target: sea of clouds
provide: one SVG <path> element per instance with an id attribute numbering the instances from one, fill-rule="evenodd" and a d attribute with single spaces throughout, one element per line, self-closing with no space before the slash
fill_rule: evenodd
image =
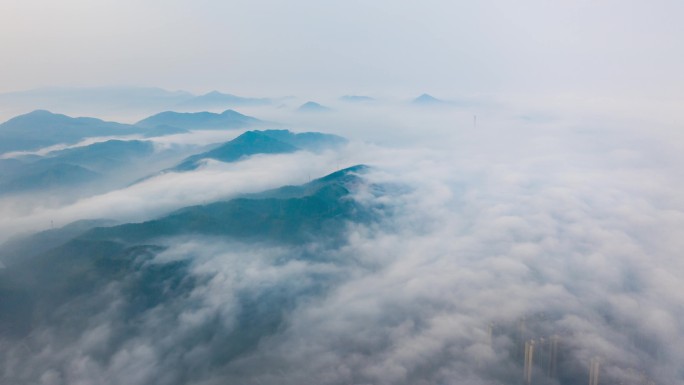
<path id="1" fill-rule="evenodd" d="M 268 118 L 290 122 L 295 129 L 331 132 L 350 138 L 350 144 L 336 151 L 257 156 L 231 165 L 211 161 L 192 173 L 162 173 L 140 183 L 73 202 L 19 210 L 17 204 L 2 203 L 1 233 L 42 230 L 50 220 L 63 224 L 83 218 L 109 218 L 124 222 L 148 220 L 180 208 L 290 184 L 300 184 L 355 163 L 373 166 L 352 198 L 369 207 L 384 207 L 373 224 L 347 224 L 343 246 L 312 243 L 294 247 L 246 244 L 221 239 L 188 237 L 167 240 L 168 248 L 146 264 L 185 263 L 192 290 L 144 313 L 131 327 L 122 306 L 126 278 L 111 283 L 103 292 L 93 293 L 92 303 L 69 303 L 67 311 L 89 315 L 79 333 L 49 326 L 33 331 L 25 341 L 2 346 L 0 369 L 7 377 L 40 384 L 473 384 L 520 384 L 523 380 L 521 341 L 558 336 L 560 353 L 556 375 L 548 376 L 540 363 L 534 370 L 534 384 L 587 384 L 591 359 L 599 359 L 602 380 L 628 384 L 672 384 L 684 380 L 681 364 L 684 359 L 684 262 L 679 256 L 684 248 L 683 158 L 677 132 L 664 123 L 555 108 L 533 113 L 491 102 L 468 107 L 417 108 L 406 105 L 340 106 L 332 113 L 304 116 L 274 110 Z M 392 186 L 381 196 L 369 192 L 371 185 Z M 176 136 L 179 143 L 191 136 Z"/>

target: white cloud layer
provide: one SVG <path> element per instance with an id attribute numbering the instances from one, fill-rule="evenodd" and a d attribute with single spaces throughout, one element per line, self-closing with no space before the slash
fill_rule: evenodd
<path id="1" fill-rule="evenodd" d="M 486 119 L 480 127 L 452 126 L 452 112 L 431 112 L 430 123 L 413 127 L 420 114 L 403 114 L 408 123 L 391 132 L 382 126 L 369 135 L 389 137 L 398 146 L 353 143 L 337 153 L 258 156 L 236 164 L 209 163 L 196 173 L 162 175 L 127 189 L 77 202 L 73 206 L 37 213 L 16 223 L 28 223 L 55 216 L 65 221 L 88 215 L 140 220 L 185 204 L 195 204 L 241 193 L 302 182 L 340 167 L 362 162 L 376 166 L 366 179 L 389 186 L 405 186 L 396 192 L 378 198 L 362 189 L 355 194 L 358 202 L 384 203 L 389 211 L 378 224 L 350 226 L 346 246 L 331 249 L 315 244 L 299 248 L 258 247 L 208 239 L 181 239 L 157 258 L 157 263 L 189 260 L 191 275 L 199 282 L 189 295 L 173 299 L 145 313 L 135 333 L 116 333 L 120 320 L 118 283 L 102 296 L 111 302 L 76 341 L 59 339 L 60 330 L 37 330 L 28 348 L 43 347 L 27 357 L 17 345 L 5 353 L 4 367 L 19 378 L 39 379 L 46 384 L 99 382 L 105 384 L 218 384 L 222 383 L 267 384 L 466 384 L 507 384 L 522 377 L 518 332 L 521 319 L 526 318 L 525 339 L 559 334 L 563 355 L 558 370 L 565 382 L 586 381 L 590 359 L 598 356 L 605 379 L 635 381 L 642 373 L 660 384 L 681 381 L 684 356 L 683 262 L 679 256 L 684 244 L 678 230 L 684 226 L 681 168 L 684 160 L 668 127 L 621 126 L 621 121 L 593 126 L 565 120 L 546 124 L 502 117 Z M 97 348 L 112 345 L 110 360 L 101 360 Z M 558 384 L 542 375 L 542 368 L 533 373 L 539 383 Z M 350 126 L 351 136 L 360 135 L 367 125 Z M 255 327 L 262 338 L 249 340 Z M 423 141 L 409 144 L 418 131 Z"/>

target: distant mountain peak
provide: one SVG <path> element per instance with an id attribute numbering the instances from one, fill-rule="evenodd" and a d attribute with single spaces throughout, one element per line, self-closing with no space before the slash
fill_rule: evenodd
<path id="1" fill-rule="evenodd" d="M 247 98 L 243 98 L 229 93 L 225 93 L 217 90 L 213 90 L 211 91 L 195 98 L 198 99 L 202 98 L 205 99 L 224 100 L 228 100 L 232 101 L 236 99 L 249 99 Z"/>
<path id="2" fill-rule="evenodd" d="M 73 117 L 62 114 L 54 113 L 44 109 L 39 109 L 26 114 L 20 115 L 0 124 L 0 153 L 15 151 L 35 150 L 57 144 L 73 144 L 90 137 L 115 136 L 121 136 L 135 134 L 141 134 L 149 137 L 158 136 L 179 132 L 178 128 L 158 130 L 153 127 L 144 127 L 107 121 L 90 117 Z"/>
<path id="3" fill-rule="evenodd" d="M 371 170 L 371 166 L 364 164 L 359 164 L 352 166 L 336 171 L 318 179 L 318 181 L 326 181 L 337 180 L 351 174 L 366 174 Z"/>
<path id="4" fill-rule="evenodd" d="M 426 93 L 424 93 L 419 96 L 413 100 L 414 105 L 415 104 L 438 104 L 445 103 L 445 102 L 430 95 Z"/>
<path id="5" fill-rule="evenodd" d="M 40 121 L 43 122 L 48 121 L 63 122 L 67 121 L 74 122 L 103 123 L 110 123 L 124 126 L 128 126 L 125 124 L 114 122 L 108 122 L 98 118 L 92 117 L 72 116 L 60 113 L 53 112 L 46 109 L 37 109 L 25 114 L 17 116 L 9 120 L 19 120 L 23 119 Z"/>
<path id="6" fill-rule="evenodd" d="M 308 101 L 300 106 L 297 111 L 304 112 L 324 112 L 331 111 L 331 109 L 316 102 L 310 101 Z"/>
<path id="7" fill-rule="evenodd" d="M 23 115 L 34 116 L 42 116 L 55 115 L 59 115 L 44 109 L 38 109 Z"/>
<path id="8" fill-rule="evenodd" d="M 302 150 L 317 151 L 341 145 L 347 142 L 344 138 L 334 135 L 314 132 L 294 133 L 287 130 L 266 130 L 262 131 L 252 130 L 244 133 L 232 140 L 223 144 L 215 149 L 188 157 L 182 162 L 170 170 L 179 172 L 195 170 L 207 159 L 211 159 L 226 162 L 234 162 L 255 154 L 279 154 L 290 153 Z"/>
<path id="9" fill-rule="evenodd" d="M 199 154 L 194 155 L 187 158 L 171 170 L 174 171 L 190 171 L 195 169 L 201 165 L 206 159 L 211 159 L 223 162 L 234 162 L 249 156 L 257 154 L 276 154 L 297 152 L 299 148 L 266 135 L 260 131 L 247 131 L 236 138 L 212 150 Z"/>
<path id="10" fill-rule="evenodd" d="M 54 113 L 50 111 L 43 109 L 38 109 L 12 118 L 7 122 L 15 121 L 33 119 L 41 119 L 57 117 L 62 118 L 75 119 L 62 114 Z"/>
<path id="11" fill-rule="evenodd" d="M 236 116 L 247 117 L 247 116 L 236 111 L 232 109 L 227 109 L 221 113 L 221 115 L 228 116 Z"/>
<path id="12" fill-rule="evenodd" d="M 272 100 L 265 98 L 256 98 L 242 97 L 227 93 L 224 93 L 217 90 L 214 90 L 202 95 L 194 97 L 179 104 L 179 106 L 186 108 L 203 108 L 201 109 L 218 108 L 232 106 L 261 105 L 271 104 Z"/>

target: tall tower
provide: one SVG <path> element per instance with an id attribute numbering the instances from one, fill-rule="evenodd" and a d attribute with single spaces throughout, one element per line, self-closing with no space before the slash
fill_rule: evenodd
<path id="1" fill-rule="evenodd" d="M 548 358 L 549 360 L 548 351 L 548 347 L 549 343 L 548 339 L 543 337 L 539 337 L 536 341 L 535 347 L 536 359 L 536 366 L 543 371 L 548 365 Z"/>
<path id="2" fill-rule="evenodd" d="M 553 335 L 549 341 L 549 360 L 546 372 L 547 376 L 551 378 L 556 378 L 557 368 L 558 347 L 559 341 L 559 335 Z"/>
<path id="3" fill-rule="evenodd" d="M 600 367 L 598 358 L 592 358 L 590 362 L 589 381 L 589 385 L 598 385 L 599 375 L 599 369 Z"/>
<path id="4" fill-rule="evenodd" d="M 523 358 L 526 350 L 525 345 L 527 336 L 526 321 L 524 317 L 518 321 L 517 340 L 517 347 L 516 358 L 518 359 Z"/>
<path id="5" fill-rule="evenodd" d="M 530 340 L 525 342 L 524 373 L 524 380 L 526 385 L 530 385 L 532 380 L 532 372 L 534 361 L 534 356 L 535 340 Z"/>

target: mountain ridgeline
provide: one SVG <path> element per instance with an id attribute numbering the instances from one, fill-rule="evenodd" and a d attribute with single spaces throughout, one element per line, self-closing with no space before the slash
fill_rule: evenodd
<path id="1" fill-rule="evenodd" d="M 151 244 L 164 245 L 158 241 L 171 237 L 189 235 L 217 236 L 240 242 L 263 242 L 293 244 L 312 242 L 339 241 L 345 235 L 345 222 L 371 222 L 375 216 L 373 209 L 354 201 L 352 194 L 368 184 L 364 176 L 370 169 L 365 165 L 357 165 L 333 173 L 305 184 L 296 186 L 287 186 L 204 205 L 183 208 L 160 218 L 144 222 L 115 225 L 113 221 L 103 220 L 78 221 L 59 229 L 44 231 L 22 239 L 15 239 L 0 246 L 0 257 L 10 270 L 15 266 L 30 266 L 36 259 L 50 259 L 52 254 L 60 254 L 59 249 L 74 243 L 117 243 L 117 250 L 137 245 Z M 60 256 L 63 260 L 67 261 L 70 256 Z M 375 188 L 375 192 L 381 193 L 382 189 Z"/>
<path id="2" fill-rule="evenodd" d="M 242 135 L 233 141 L 214 146 L 212 150 L 187 157 L 194 152 L 212 147 L 205 146 L 189 146 L 185 148 L 168 146 L 155 147 L 154 142 L 148 138 L 159 135 L 189 132 L 184 127 L 195 129 L 232 129 L 249 127 L 265 123 L 257 119 L 229 110 L 221 114 L 205 112 L 188 114 L 169 112 L 154 115 L 134 125 L 108 122 L 93 118 L 74 118 L 41 110 L 11 119 L 0 126 L 0 195 L 17 194 L 28 192 L 48 194 L 58 191 L 74 193 L 78 191 L 78 195 L 89 194 L 109 188 L 123 187 L 150 174 L 164 170 L 175 164 L 174 171 L 187 171 L 197 168 L 206 158 L 226 162 L 234 162 L 253 154 L 274 154 L 295 152 L 303 149 L 314 151 L 344 143 L 345 139 L 332 135 L 313 133 L 294 134 L 286 130 L 251 131 Z M 92 144 L 78 144 L 85 140 L 91 140 Z"/>
<path id="3" fill-rule="evenodd" d="M 311 132 L 301 133 L 293 133 L 287 130 L 266 130 L 262 131 L 247 131 L 233 140 L 209 151 L 191 156 L 169 171 L 187 171 L 196 169 L 207 159 L 217 160 L 223 162 L 234 162 L 251 155 L 262 154 L 280 154 L 291 153 L 302 150 L 317 151 L 338 146 L 346 143 L 346 139 L 335 135 Z"/>
<path id="4" fill-rule="evenodd" d="M 77 333 L 78 327 L 103 310 L 102 303 L 85 301 L 105 295 L 108 287 L 118 282 L 125 294 L 123 306 L 129 319 L 136 319 L 156 306 L 173 301 L 175 296 L 188 292 L 194 285 L 194 278 L 188 275 L 189 261 L 147 263 L 176 240 L 185 237 L 217 237 L 236 244 L 283 245 L 295 247 L 309 243 L 326 244 L 328 248 L 340 245 L 346 235 L 346 224 L 350 222 L 360 223 L 376 220 L 377 208 L 367 207 L 353 199 L 353 193 L 369 183 L 363 178 L 369 167 L 361 165 L 339 171 L 301 186 L 290 186 L 206 205 L 187 207 L 155 220 L 105 227 L 109 223 L 102 221 L 82 221 L 58 230 L 50 230 L 2 246 L 3 267 L 0 271 L 0 325 L 6 338 L 21 338 L 42 325 L 60 325 Z M 257 321 L 269 324 L 279 312 L 264 308 L 265 313 Z M 69 315 L 68 308 L 76 303 L 82 309 L 82 313 Z M 265 335 L 262 324 L 250 345 Z M 135 336 L 135 330 L 121 331 Z M 254 326 L 242 325 L 243 332 Z M 244 341 L 240 337 L 232 336 L 233 341 Z M 238 348 L 232 355 L 240 353 Z"/>
<path id="5" fill-rule="evenodd" d="M 229 109 L 219 114 L 210 112 L 201 112 L 185 113 L 172 111 L 168 111 L 157 114 L 144 119 L 136 123 L 136 126 L 147 128 L 163 127 L 165 126 L 191 130 L 237 129 L 257 126 L 267 123 L 260 120 L 237 112 Z"/>
<path id="6" fill-rule="evenodd" d="M 245 97 L 217 91 L 212 91 L 202 95 L 198 95 L 185 91 L 170 91 L 158 88 L 140 87 L 49 87 L 17 92 L 0 93 L 0 102 L 3 106 L 5 111 L 19 111 L 37 107 L 50 110 L 69 111 L 89 111 L 108 114 L 119 112 L 134 112 L 142 114 L 173 109 L 191 110 L 196 111 L 219 108 L 232 108 L 246 106 L 261 106 L 273 103 L 273 99 L 263 98 Z"/>
<path id="7" fill-rule="evenodd" d="M 70 200 L 39 217 L 25 217 L 38 223 L 33 229 L 64 220 L 59 210 L 80 210 L 75 223 L 13 238 L 0 245 L 0 362 L 4 367 L 16 364 L 17 370 L 0 370 L 0 383 L 22 384 L 35 383 L 32 362 L 47 345 L 56 352 L 85 348 L 90 365 L 104 367 L 118 361 L 122 350 L 142 339 L 163 340 L 163 335 L 172 336 L 171 352 L 211 351 L 211 359 L 197 361 L 171 354 L 166 357 L 175 369 L 163 382 L 169 384 L 198 383 L 250 353 L 285 326 L 288 315 L 304 301 L 327 294 L 340 273 L 333 265 L 346 262 L 336 253 L 345 247 L 352 225 L 371 224 L 380 219 L 382 208 L 356 199 L 357 193 L 380 192 L 368 179 L 368 166 L 349 167 L 302 185 L 287 186 L 258 193 L 238 195 L 194 207 L 182 200 L 160 215 L 139 223 L 125 223 L 131 219 L 98 219 L 91 209 L 99 202 L 120 206 L 137 193 L 155 199 L 143 186 L 132 186 L 130 181 L 172 167 L 190 173 L 204 161 L 237 162 L 257 154 L 289 154 L 300 151 L 319 152 L 337 148 L 347 142 L 343 137 L 313 132 L 296 133 L 285 130 L 246 131 L 229 142 L 209 145 L 186 142 L 186 135 L 157 141 L 143 137 L 152 132 L 183 132 L 187 130 L 247 128 L 264 122 L 234 112 L 189 114 L 165 113 L 150 117 L 133 126 L 86 118 L 76 118 L 40 111 L 3 124 L 7 137 L 22 138 L 22 129 L 37 139 L 29 145 L 9 144 L 0 160 L 0 196 L 4 203 L 24 200 L 37 207 L 44 198 Z M 236 290 L 231 310 L 213 309 L 207 318 L 186 323 L 195 311 L 203 312 L 204 304 L 196 296 L 221 274 L 223 253 L 240 251 L 237 263 L 255 263 L 272 249 L 282 254 L 266 262 L 278 271 L 281 265 L 311 265 L 311 276 L 292 288 L 270 281 L 254 290 Z M 204 256 L 183 251 L 188 244 L 202 244 L 199 254 L 216 247 L 219 254 L 206 255 L 221 264 L 203 272 Z M 105 322 L 103 338 L 89 348 L 79 343 L 88 337 L 97 319 Z M 70 362 L 77 361 L 70 353 L 50 355 L 50 359 L 63 357 Z M 194 178 L 188 174 L 172 176 L 163 182 Z M 231 172 L 211 175 L 230 182 Z M 64 383 L 73 382 L 74 377 L 63 376 Z M 166 259 L 173 253 L 181 253 L 179 258 Z M 181 190 L 183 185 L 162 184 Z M 49 363 L 60 370 L 67 366 Z M 131 134 L 136 137 L 110 139 Z M 177 332 L 186 325 L 186 332 Z"/>
<path id="8" fill-rule="evenodd" d="M 28 156 L 17 159 L 0 159 L 0 194 L 17 193 L 27 191 L 37 191 L 56 188 L 74 187 L 97 181 L 106 176 L 144 159 L 148 159 L 154 155 L 154 145 L 147 141 L 131 140 L 127 141 L 119 140 L 110 140 L 83 146 L 54 151 L 42 156 Z"/>
<path id="9" fill-rule="evenodd" d="M 126 124 L 106 121 L 89 117 L 72 117 L 43 110 L 37 110 L 32 112 L 12 118 L 0 125 L 0 154 L 9 152 L 22 151 L 34 151 L 43 148 L 56 145 L 71 145 L 88 138 L 103 137 L 118 137 L 134 135 L 142 137 L 155 137 L 188 132 L 188 130 L 199 130 L 236 129 L 262 126 L 268 123 L 232 110 L 227 110 L 220 114 L 208 112 L 184 113 L 169 111 L 150 116 L 134 124 Z"/>
<path id="10" fill-rule="evenodd" d="M 372 217 L 368 211 L 349 197 L 350 193 L 363 183 L 363 178 L 359 175 L 367 171 L 367 166 L 360 165 L 339 171 L 328 176 L 298 187 L 286 187 L 254 195 L 206 205 L 184 208 L 165 217 L 146 222 L 94 229 L 81 236 L 79 240 L 115 241 L 130 244 L 144 244 L 156 239 L 184 235 L 199 235 L 220 236 L 242 241 L 271 241 L 289 243 L 300 243 L 308 241 L 321 241 L 327 239 L 338 239 L 343 233 L 345 221 L 367 221 Z"/>
<path id="11" fill-rule="evenodd" d="M 131 125 L 104 121 L 99 119 L 83 117 L 75 118 L 42 110 L 37 110 L 27 114 L 18 116 L 0 124 L 0 152 L 35 150 L 44 147 L 60 144 L 73 144 L 84 139 L 91 137 L 118 136 L 141 134 L 145 134 L 145 130 Z"/>
<path id="12" fill-rule="evenodd" d="M 254 98 L 242 97 L 217 91 L 212 91 L 203 95 L 197 96 L 182 102 L 178 104 L 178 107 L 185 108 L 197 108 L 201 109 L 224 108 L 228 106 L 260 106 L 272 104 L 272 100 L 268 98 Z"/>

